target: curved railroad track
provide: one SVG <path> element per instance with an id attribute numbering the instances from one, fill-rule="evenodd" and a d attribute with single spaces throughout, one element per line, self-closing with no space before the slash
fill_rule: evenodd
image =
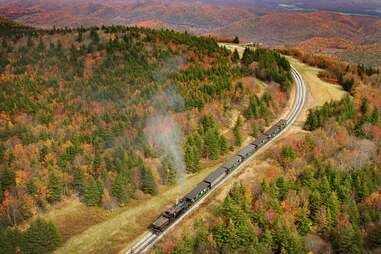
<path id="1" fill-rule="evenodd" d="M 243 168 L 247 165 L 247 163 L 255 156 L 252 156 L 246 160 L 231 174 L 226 177 L 208 192 L 207 194 L 191 207 L 159 235 L 154 233 L 150 231 L 145 232 L 135 243 L 133 246 L 123 253 L 126 254 L 138 254 L 147 252 L 150 249 L 165 235 L 181 221 L 185 217 L 200 206 L 209 195 L 213 192 L 228 179 L 234 175 Z M 300 114 L 303 108 L 305 102 L 306 96 L 306 89 L 305 84 L 299 72 L 291 65 L 292 70 L 292 74 L 294 78 L 296 85 L 296 93 L 292 108 L 285 118 L 287 125 L 284 129 L 263 146 L 260 149 L 262 150 L 268 146 L 281 136 L 296 120 Z"/>

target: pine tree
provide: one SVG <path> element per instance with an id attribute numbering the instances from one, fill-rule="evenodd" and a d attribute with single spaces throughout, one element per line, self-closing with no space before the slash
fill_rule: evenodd
<path id="1" fill-rule="evenodd" d="M 297 226 L 298 232 L 302 235 L 304 235 L 310 232 L 311 230 L 312 223 L 308 217 L 305 211 L 304 210 L 300 210 L 298 215 L 297 218 Z"/>
<path id="2" fill-rule="evenodd" d="M 27 230 L 24 235 L 24 243 L 22 247 L 23 253 L 34 254 L 39 254 L 50 253 L 56 249 L 60 245 L 61 241 L 61 237 L 56 227 L 53 223 L 47 222 L 41 219 L 36 219 Z"/>
<path id="3" fill-rule="evenodd" d="M 240 58 L 239 54 L 237 49 L 235 49 L 232 55 L 232 61 L 236 63 L 239 62 Z"/>
<path id="4" fill-rule="evenodd" d="M 84 201 L 87 206 L 99 206 L 100 204 L 103 191 L 103 189 L 101 185 L 91 176 L 87 184 L 84 195 Z"/>
<path id="5" fill-rule="evenodd" d="M 312 218 L 314 219 L 322 204 L 322 202 L 321 197 L 319 192 L 315 190 L 315 191 L 312 192 L 309 198 L 310 211 L 311 217 Z"/>
<path id="6" fill-rule="evenodd" d="M 128 194 L 126 188 L 126 186 L 128 182 L 126 177 L 121 173 L 115 178 L 115 179 L 112 185 L 112 195 L 117 198 L 119 203 L 123 204 L 127 202 L 128 200 Z"/>
<path id="7" fill-rule="evenodd" d="M 55 202 L 59 201 L 61 200 L 62 190 L 62 183 L 54 173 L 53 173 L 49 176 L 48 183 L 48 189 L 47 200 L 52 203 Z"/>
<path id="8" fill-rule="evenodd" d="M 83 195 L 84 191 L 85 191 L 85 187 L 84 182 L 85 178 L 84 173 L 79 169 L 75 169 L 73 175 L 73 184 L 76 191 L 81 195 Z"/>
<path id="9" fill-rule="evenodd" d="M 235 125 L 233 129 L 233 133 L 235 138 L 235 143 L 238 147 L 239 146 L 242 144 L 242 133 L 241 135 L 242 124 L 241 117 L 239 116 L 236 121 Z"/>
<path id="10" fill-rule="evenodd" d="M 154 179 L 152 173 L 151 169 L 143 167 L 142 166 L 141 173 L 142 171 L 142 176 L 143 190 L 144 192 L 149 194 L 154 195 L 157 193 L 157 187 Z"/>
<path id="11" fill-rule="evenodd" d="M 328 198 L 327 203 L 327 212 L 329 212 L 331 217 L 330 224 L 333 227 L 335 227 L 337 223 L 338 217 L 340 210 L 340 203 L 337 196 L 335 192 L 331 192 Z"/>
<path id="12" fill-rule="evenodd" d="M 362 239 L 361 233 L 356 230 L 350 225 L 351 226 L 347 226 L 344 228 L 339 228 L 339 230 L 335 233 L 335 237 L 333 241 L 332 240 L 333 245 L 334 253 L 341 254 L 346 254 L 350 253 L 357 254 L 361 253 Z"/>
<path id="13" fill-rule="evenodd" d="M 214 160 L 218 159 L 220 154 L 220 147 L 219 136 L 216 130 L 217 129 L 212 128 L 210 129 L 208 129 L 205 134 L 205 153 L 207 156 L 207 158 Z"/>
<path id="14" fill-rule="evenodd" d="M 367 97 L 363 97 L 362 100 L 360 109 L 363 115 L 366 115 L 368 112 L 369 107 L 369 103 Z"/>
<path id="15" fill-rule="evenodd" d="M 200 168 L 199 161 L 200 160 L 199 153 L 197 152 L 195 147 L 189 144 L 185 144 L 184 154 L 184 158 L 186 166 L 186 170 L 193 173 L 198 172 Z"/>
<path id="16" fill-rule="evenodd" d="M 377 107 L 375 107 L 370 117 L 370 122 L 373 124 L 377 124 L 379 123 L 380 115 L 379 111 Z"/>
<path id="17" fill-rule="evenodd" d="M 19 229 L 15 228 L 14 229 L 10 228 L 8 228 L 3 230 L 2 228 L 0 231 L 0 253 L 5 254 L 15 254 L 19 253 L 18 249 L 19 250 L 23 241 L 23 237 L 22 233 Z"/>
<path id="18" fill-rule="evenodd" d="M 379 225 L 369 233 L 369 244 L 371 248 L 374 248 L 381 247 L 381 225 Z"/>

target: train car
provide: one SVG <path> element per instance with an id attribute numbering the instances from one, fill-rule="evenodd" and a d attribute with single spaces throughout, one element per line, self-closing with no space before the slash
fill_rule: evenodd
<path id="1" fill-rule="evenodd" d="M 271 138 L 275 137 L 281 130 L 285 128 L 287 123 L 286 120 L 283 119 L 279 121 L 269 129 L 265 132 L 265 136 L 266 135 Z"/>
<path id="2" fill-rule="evenodd" d="M 241 164 L 243 160 L 241 156 L 236 155 L 236 156 L 233 157 L 224 164 L 223 165 L 222 167 L 226 168 L 228 171 L 229 172 L 233 171 L 236 168 Z"/>
<path id="3" fill-rule="evenodd" d="M 169 218 L 168 218 L 163 215 L 162 215 L 154 221 L 151 226 L 152 231 L 155 233 L 159 233 L 163 231 L 163 230 L 169 226 L 170 222 L 171 222 Z"/>
<path id="4" fill-rule="evenodd" d="M 266 135 L 263 134 L 259 136 L 252 144 L 253 145 L 257 148 L 256 149 L 260 148 L 261 147 L 266 143 L 269 141 L 269 137 Z"/>
<path id="5" fill-rule="evenodd" d="M 214 187 L 214 186 L 222 180 L 227 174 L 227 169 L 223 167 L 221 167 L 219 168 L 204 179 L 204 183 L 205 182 L 209 184 L 210 184 L 210 188 Z"/>
<path id="6" fill-rule="evenodd" d="M 192 191 L 185 196 L 185 199 L 192 204 L 194 203 L 203 197 L 210 189 L 211 188 L 209 183 L 202 181 L 204 182 L 199 183 Z"/>
<path id="7" fill-rule="evenodd" d="M 251 156 L 256 151 L 256 147 L 254 145 L 250 144 L 248 145 L 241 150 L 238 154 L 238 155 L 242 157 L 243 161 L 244 160 Z"/>

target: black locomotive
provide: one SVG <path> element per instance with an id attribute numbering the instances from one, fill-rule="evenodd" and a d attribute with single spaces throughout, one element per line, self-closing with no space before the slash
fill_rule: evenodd
<path id="1" fill-rule="evenodd" d="M 287 125 L 287 121 L 282 119 L 261 135 L 256 140 L 245 147 L 237 154 L 209 175 L 190 192 L 174 205 L 163 213 L 160 216 L 151 226 L 153 233 L 159 234 L 163 231 L 170 225 L 194 204 L 204 196 L 215 186 L 225 178 L 229 174 L 237 168 L 241 163 L 254 154 L 257 150 L 263 146 L 283 130 Z"/>

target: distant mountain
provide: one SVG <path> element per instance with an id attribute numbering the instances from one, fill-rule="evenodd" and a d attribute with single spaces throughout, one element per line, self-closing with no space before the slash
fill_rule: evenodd
<path id="1" fill-rule="evenodd" d="M 331 9 L 337 11 L 344 11 L 343 8 L 358 7 L 361 1 L 362 7 L 357 10 L 364 10 L 373 6 L 373 12 L 380 3 L 376 0 L 368 0 L 364 1 L 356 0 L 343 2 L 344 0 L 329 1 L 283 0 L 250 1 L 246 0 L 233 1 L 229 0 L 205 0 L 201 1 L 187 0 L 177 0 L 173 1 L 157 0 L 144 1 L 140 0 L 82 0 L 78 1 L 70 0 L 0 0 L 0 15 L 25 24 L 37 27 L 66 27 L 119 24 L 135 25 L 156 28 L 167 28 L 182 31 L 186 30 L 192 33 L 202 35 L 212 35 L 220 37 L 230 37 L 237 36 L 246 41 L 256 41 L 268 45 L 293 44 L 316 37 L 323 38 L 334 38 L 338 37 L 349 40 L 353 43 L 358 44 L 381 43 L 381 19 L 370 17 L 342 15 L 336 13 L 316 11 L 312 12 L 305 10 L 315 9 L 319 10 L 324 8 L 328 10 L 338 5 L 342 9 Z"/>

